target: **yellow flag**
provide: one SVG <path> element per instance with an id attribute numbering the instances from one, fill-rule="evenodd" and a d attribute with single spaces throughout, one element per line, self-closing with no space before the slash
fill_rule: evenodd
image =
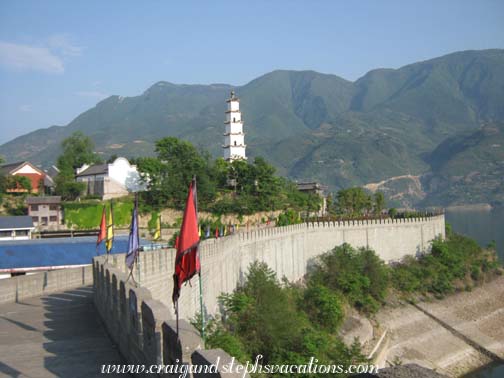
<path id="1" fill-rule="evenodd" d="M 156 228 L 155 232 L 153 236 L 154 241 L 155 240 L 159 240 L 161 237 L 161 216 L 159 215 L 157 219 Z"/>
<path id="2" fill-rule="evenodd" d="M 108 218 L 107 227 L 107 228 L 106 249 L 108 254 L 112 249 L 113 245 L 114 232 L 113 225 L 113 213 L 112 202 L 111 205 Z"/>

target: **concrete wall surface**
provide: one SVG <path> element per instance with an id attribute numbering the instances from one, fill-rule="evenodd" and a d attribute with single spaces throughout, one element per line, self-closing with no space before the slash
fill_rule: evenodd
<path id="1" fill-rule="evenodd" d="M 413 255 L 430 250 L 431 241 L 438 236 L 445 238 L 445 226 L 444 215 L 429 218 L 373 221 L 355 221 L 335 223 L 311 223 L 264 229 L 241 233 L 222 238 L 203 241 L 200 246 L 204 305 L 206 313 L 215 314 L 219 312 L 218 296 L 222 293 L 230 293 L 243 281 L 251 263 L 257 260 L 266 262 L 270 268 L 274 270 L 279 278 L 285 277 L 291 281 L 297 281 L 305 275 L 309 263 L 318 256 L 346 242 L 356 247 L 369 247 L 375 250 L 380 257 L 387 262 L 397 261 L 406 255 Z M 174 264 L 175 251 L 171 249 L 140 253 L 140 264 L 134 271 L 135 279 L 152 293 L 152 297 L 167 305 L 173 314 L 171 299 L 173 287 L 172 277 Z M 200 309 L 198 278 L 193 278 L 191 285 L 184 285 L 179 302 L 180 314 L 182 318 L 192 318 Z M 124 255 L 113 255 L 108 261 L 119 269 L 125 269 Z"/>
<path id="2" fill-rule="evenodd" d="M 56 270 L 27 275 L 23 275 L 0 280 L 0 304 L 7 303 L 17 302 L 26 298 L 38 296 L 86 285 L 93 285 L 92 265 L 82 267 Z"/>
<path id="3" fill-rule="evenodd" d="M 200 248 L 204 310 L 209 314 L 219 313 L 218 296 L 222 293 L 231 293 L 245 278 L 249 265 L 256 260 L 263 261 L 281 277 L 294 281 L 301 279 L 306 272 L 308 264 L 319 255 L 345 242 L 357 247 L 370 246 L 386 261 L 398 260 L 405 255 L 410 255 L 430 250 L 430 241 L 439 236 L 444 238 L 444 214 L 436 217 L 399 220 L 313 223 L 257 230 L 202 242 Z M 173 286 L 174 248 L 140 253 L 139 263 L 133 270 L 134 281 L 128 278 L 124 254 L 111 255 L 106 262 L 104 256 L 94 258 L 93 269 L 95 296 L 95 304 L 112 338 L 127 361 L 132 364 L 144 363 L 153 364 L 201 363 L 204 358 L 208 366 L 220 356 L 220 360 L 225 361 L 232 358 L 221 350 L 203 351 L 203 344 L 197 332 L 185 319 L 191 319 L 200 310 L 198 278 L 193 279 L 192 285 L 184 285 L 179 299 L 180 323 L 179 336 L 176 335 L 174 309 L 171 300 Z"/>
<path id="4" fill-rule="evenodd" d="M 220 349 L 204 350 L 202 341 L 197 331 L 190 323 L 183 319 L 179 320 L 179 331 L 177 336 L 176 322 L 172 317 L 170 309 L 158 300 L 152 298 L 151 291 L 134 283 L 126 274 L 105 261 L 105 257 L 101 256 L 94 259 L 93 269 L 94 283 L 94 297 L 95 305 L 111 338 L 118 347 L 121 354 L 128 364 L 150 366 L 168 365 L 173 369 L 180 369 L 192 366 L 200 370 L 191 375 L 195 377 L 234 377 L 235 374 L 223 372 L 223 364 L 230 361 L 232 357 Z M 138 371 L 132 375 L 138 377 L 180 377 L 181 373 L 172 371 L 165 372 L 157 372 Z M 219 367 L 215 364 L 219 360 Z M 213 366 L 215 371 L 210 370 Z"/>

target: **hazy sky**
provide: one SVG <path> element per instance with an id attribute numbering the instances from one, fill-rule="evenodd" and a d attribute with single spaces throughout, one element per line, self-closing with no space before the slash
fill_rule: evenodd
<path id="1" fill-rule="evenodd" d="M 504 47 L 504 1 L 497 0 L 445 1 L 349 1 L 323 0 L 216 1 L 21 1 L 0 1 L 0 144 L 33 130 L 54 125 L 64 125 L 108 95 L 114 94 L 132 96 L 140 94 L 155 82 L 162 80 L 178 83 L 226 83 L 240 85 L 274 69 L 310 69 L 355 80 L 373 68 L 386 67 L 397 68 L 403 65 L 461 50 Z"/>

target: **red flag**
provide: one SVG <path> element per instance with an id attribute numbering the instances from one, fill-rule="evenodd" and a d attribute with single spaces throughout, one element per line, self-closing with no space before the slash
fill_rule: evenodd
<path id="1" fill-rule="evenodd" d="M 182 284 L 190 279 L 196 274 L 200 272 L 200 264 L 198 252 L 198 248 L 200 240 L 198 232 L 197 205 L 196 182 L 194 178 L 189 187 L 189 192 L 187 198 L 183 221 L 178 239 L 175 263 L 174 286 L 172 298 L 175 303 L 179 299 Z"/>
<path id="2" fill-rule="evenodd" d="M 107 238 L 107 234 L 106 215 L 106 209 L 104 205 L 103 209 L 99 232 L 97 240 L 97 246 L 104 240 Z"/>

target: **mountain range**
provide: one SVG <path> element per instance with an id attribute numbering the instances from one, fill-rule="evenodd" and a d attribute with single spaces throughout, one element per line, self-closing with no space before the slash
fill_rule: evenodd
<path id="1" fill-rule="evenodd" d="M 202 85 L 181 85 L 160 81 L 136 97 L 110 96 L 76 118 L 66 126 L 54 126 L 24 135 L 0 146 L 0 154 L 5 156 L 7 161 L 28 160 L 45 167 L 54 162 L 59 154 L 61 141 L 79 129 L 93 139 L 97 149 L 105 158 L 113 154 L 128 156 L 154 155 L 153 143 L 164 136 L 174 136 L 188 140 L 216 156 L 222 156 L 221 146 L 223 141 L 225 101 L 233 89 L 239 97 L 244 120 L 248 157 L 262 156 L 276 166 L 280 174 L 301 181 L 318 180 L 333 190 L 356 185 L 365 185 L 369 190 L 383 190 L 393 204 L 408 206 L 441 206 L 476 203 L 504 204 L 504 49 L 463 51 L 393 69 L 375 69 L 353 82 L 334 75 L 308 71 L 277 70 L 257 78 L 242 86 L 222 84 Z"/>

